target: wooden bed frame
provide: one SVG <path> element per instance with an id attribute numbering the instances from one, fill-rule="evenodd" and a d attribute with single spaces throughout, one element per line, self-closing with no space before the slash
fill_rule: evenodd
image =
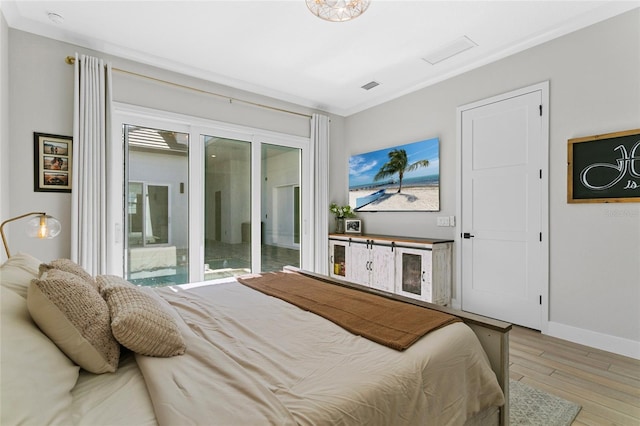
<path id="1" fill-rule="evenodd" d="M 329 283 L 368 292 L 374 293 L 384 297 L 409 303 L 454 315 L 460 318 L 471 328 L 478 338 L 489 359 L 490 364 L 505 395 L 505 404 L 500 410 L 500 425 L 509 425 L 509 332 L 512 328 L 512 324 L 474 314 L 425 302 L 418 300 L 390 293 L 342 280 L 337 279 L 292 267 L 285 267 L 284 270 L 295 272 Z"/>

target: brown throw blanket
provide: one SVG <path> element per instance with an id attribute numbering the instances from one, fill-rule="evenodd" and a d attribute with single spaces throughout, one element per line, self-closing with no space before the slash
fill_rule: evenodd
<path id="1" fill-rule="evenodd" d="M 461 320 L 455 316 L 414 305 L 357 290 L 334 285 L 295 273 L 275 272 L 236 278 L 240 283 L 266 294 L 282 299 L 303 309 L 324 317 L 351 332 L 383 345 L 401 351 L 406 349 L 427 333 L 444 326 Z"/>

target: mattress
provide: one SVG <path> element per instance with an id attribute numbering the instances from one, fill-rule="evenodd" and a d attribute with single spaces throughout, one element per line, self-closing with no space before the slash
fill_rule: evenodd
<path id="1" fill-rule="evenodd" d="M 144 377 L 159 422 L 166 424 L 269 424 L 336 425 L 367 424 L 371 425 L 462 424 L 485 408 L 503 405 L 504 397 L 485 354 L 472 330 L 463 323 L 455 323 L 431 332 L 404 351 L 397 351 L 355 335 L 316 315 L 232 281 L 232 283 L 186 289 L 179 286 L 158 289 L 158 294 L 173 307 L 187 346 L 186 354 L 178 357 L 158 358 L 136 355 L 136 359 Z"/>
<path id="2" fill-rule="evenodd" d="M 17 255 L 0 272 L 2 343 L 2 424 L 147 425 L 203 424 L 212 425 L 259 425 L 266 424 L 337 425 L 496 424 L 498 408 L 504 403 L 503 393 L 475 334 L 464 323 L 455 323 L 430 332 L 404 351 L 395 350 L 358 336 L 325 319 L 276 298 L 268 296 L 230 279 L 215 285 L 199 283 L 144 290 L 174 319 L 187 348 L 183 355 L 166 358 L 144 356 L 123 350 L 118 369 L 114 373 L 92 374 L 80 369 L 35 325 L 27 309 L 26 288 L 37 274 L 40 261 Z M 145 311 L 138 311 L 139 318 L 145 318 Z"/>

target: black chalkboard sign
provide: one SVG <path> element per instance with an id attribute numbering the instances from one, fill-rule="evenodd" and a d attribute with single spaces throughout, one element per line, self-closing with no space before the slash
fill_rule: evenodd
<path id="1" fill-rule="evenodd" d="M 640 129 L 631 130 L 581 138 L 569 139 L 568 144 L 568 203 L 576 203 L 597 202 L 601 203 L 616 202 L 640 202 Z"/>

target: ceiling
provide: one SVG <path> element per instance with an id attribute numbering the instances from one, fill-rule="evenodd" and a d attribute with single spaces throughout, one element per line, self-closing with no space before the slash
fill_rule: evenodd
<path id="1" fill-rule="evenodd" d="M 343 116 L 347 116 L 371 107 L 640 6 L 640 1 L 488 1 L 372 0 L 370 7 L 363 15 L 349 22 L 334 23 L 321 20 L 309 12 L 304 0 L 258 1 L 112 1 L 67 1 L 1 0 L 0 5 L 9 27 L 45 36 L 117 56 Z M 434 65 L 422 59 L 442 48 L 466 39 L 473 41 L 474 46 Z M 360 87 L 373 80 L 380 84 L 369 91 Z M 52 12 L 62 17 L 62 22 L 53 22 L 47 15 Z"/>

